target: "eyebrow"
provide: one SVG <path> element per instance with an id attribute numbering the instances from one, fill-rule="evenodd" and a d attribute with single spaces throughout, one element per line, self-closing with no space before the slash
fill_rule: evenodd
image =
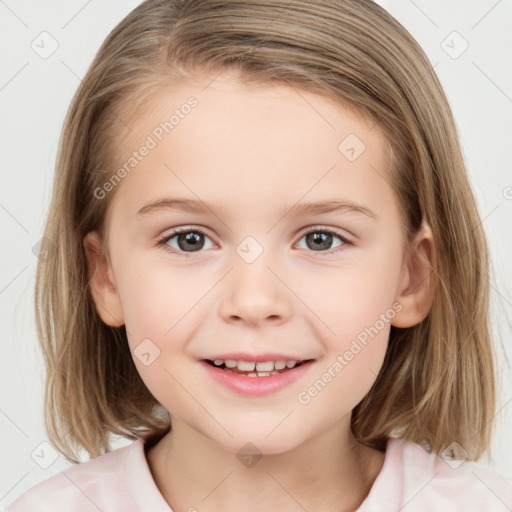
<path id="1" fill-rule="evenodd" d="M 297 216 L 307 214 L 320 214 L 341 211 L 339 212 L 347 211 L 362 214 L 376 220 L 378 216 L 370 209 L 362 205 L 349 201 L 336 199 L 306 203 L 297 203 L 291 206 L 285 206 L 281 212 L 282 216 L 290 215 Z M 137 213 L 137 215 L 148 216 L 167 211 L 181 211 L 193 213 L 205 213 L 217 210 L 214 206 L 199 200 L 184 198 L 176 198 L 164 197 L 143 206 Z M 224 212 L 225 208 L 220 208 L 220 213 Z"/>

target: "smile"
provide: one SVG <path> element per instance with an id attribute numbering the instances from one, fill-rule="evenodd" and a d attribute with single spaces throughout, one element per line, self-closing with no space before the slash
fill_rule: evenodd
<path id="1" fill-rule="evenodd" d="M 259 396 L 279 391 L 299 378 L 311 367 L 314 359 L 300 360 L 250 361 L 231 359 L 205 359 L 200 361 L 201 365 L 207 370 L 209 376 L 222 385 L 235 392 L 248 395 Z"/>
<path id="2" fill-rule="evenodd" d="M 290 360 L 251 362 L 241 360 L 227 359 L 225 360 L 217 359 L 213 361 L 207 359 L 206 362 L 214 366 L 229 372 L 245 375 L 248 377 L 264 377 L 278 374 L 286 371 L 290 369 L 301 365 L 305 361 Z"/>

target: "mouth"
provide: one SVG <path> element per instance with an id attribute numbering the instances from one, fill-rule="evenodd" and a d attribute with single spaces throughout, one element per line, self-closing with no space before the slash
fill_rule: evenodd
<path id="1" fill-rule="evenodd" d="M 303 358 L 294 354 L 267 352 L 257 354 L 246 352 L 233 352 L 221 354 L 210 354 L 205 358 L 199 360 L 200 365 L 205 372 L 205 376 L 209 379 L 212 384 L 220 384 L 222 388 L 241 395 L 256 397 L 260 397 L 276 393 L 298 381 L 305 379 L 314 370 L 316 359 Z"/>
<path id="2" fill-rule="evenodd" d="M 255 397 L 264 396 L 275 393 L 291 385 L 295 382 L 305 377 L 314 365 L 315 359 L 304 359 L 272 358 L 268 355 L 250 356 L 246 355 L 244 359 L 234 359 L 234 354 L 221 359 L 216 356 L 212 359 L 208 358 L 199 361 L 207 376 L 222 387 L 238 394 Z M 257 361 L 247 361 L 247 359 L 260 359 Z"/>
<path id="3" fill-rule="evenodd" d="M 286 360 L 252 361 L 248 361 L 232 359 L 203 359 L 206 363 L 213 367 L 226 372 L 248 377 L 269 377 L 287 372 L 309 362 L 313 361 L 313 359 L 299 360 Z"/>

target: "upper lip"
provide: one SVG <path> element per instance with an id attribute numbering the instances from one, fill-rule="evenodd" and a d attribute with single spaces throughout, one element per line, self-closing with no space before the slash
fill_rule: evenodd
<path id="1" fill-rule="evenodd" d="M 305 361 L 313 358 L 305 357 L 279 353 L 260 353 L 256 354 L 244 353 L 225 353 L 210 356 L 203 358 L 206 360 L 238 360 L 250 362 L 283 361 Z"/>

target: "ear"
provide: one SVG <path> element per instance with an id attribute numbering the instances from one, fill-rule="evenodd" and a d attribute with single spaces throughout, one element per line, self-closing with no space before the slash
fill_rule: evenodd
<path id="1" fill-rule="evenodd" d="M 402 328 L 410 327 L 419 323 L 427 316 L 431 308 L 433 300 L 433 270 L 435 266 L 435 244 L 430 226 L 424 221 L 406 254 L 400 276 L 396 299 L 403 307 L 395 316 L 391 322 L 395 327 Z"/>
<path id="2" fill-rule="evenodd" d="M 124 316 L 121 305 L 120 297 L 115 284 L 111 267 L 107 260 L 102 255 L 102 244 L 99 236 L 96 231 L 91 231 L 83 238 L 83 243 L 87 259 L 89 287 L 95 306 L 97 312 L 105 324 L 114 327 L 121 327 L 124 323 Z"/>

